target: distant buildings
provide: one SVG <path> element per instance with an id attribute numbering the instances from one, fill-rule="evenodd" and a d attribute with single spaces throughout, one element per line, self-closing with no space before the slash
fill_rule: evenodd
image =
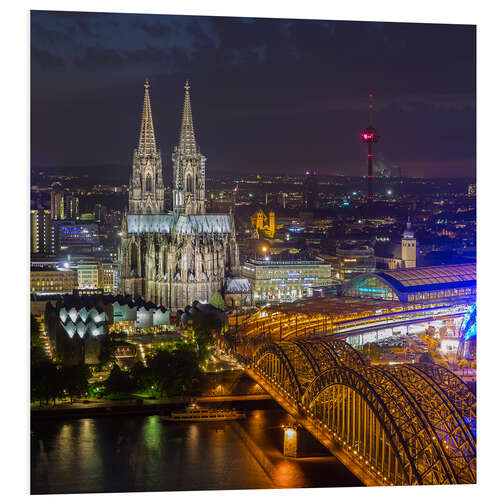
<path id="1" fill-rule="evenodd" d="M 306 254 L 281 254 L 268 256 L 263 259 L 251 259 L 242 266 L 242 276 L 248 279 L 252 287 L 255 302 L 279 302 L 292 301 L 313 295 L 313 288 L 328 286 L 332 284 L 331 273 L 331 265 Z"/>
<path id="2" fill-rule="evenodd" d="M 403 263 L 403 267 L 408 268 L 412 268 L 416 267 L 417 251 L 417 242 L 414 236 L 413 230 L 411 228 L 411 223 L 409 219 L 408 220 L 401 243 L 401 258 Z"/>
<path id="3" fill-rule="evenodd" d="M 274 239 L 276 230 L 282 228 L 283 224 L 276 226 L 276 217 L 274 211 L 270 211 L 267 217 L 263 210 L 259 210 L 255 212 L 251 219 L 251 223 L 252 227 L 254 227 L 256 231 L 261 232 L 267 238 Z"/>
<path id="4" fill-rule="evenodd" d="M 469 184 L 467 193 L 468 197 L 475 197 L 476 195 L 476 184 Z"/>
<path id="5" fill-rule="evenodd" d="M 346 241 L 339 244 L 336 249 L 337 263 L 336 269 L 334 269 L 334 273 L 335 277 L 343 281 L 348 280 L 359 274 L 375 271 L 376 266 L 374 252 L 373 248 L 365 244 L 359 244 L 355 242 Z"/>
<path id="6" fill-rule="evenodd" d="M 117 262 L 86 255 L 73 255 L 71 261 L 68 257 L 63 259 L 51 258 L 32 260 L 30 293 L 35 294 L 70 294 L 77 290 L 95 292 L 99 290 L 108 293 L 117 293 L 119 286 L 119 270 Z"/>
<path id="7" fill-rule="evenodd" d="M 51 191 L 50 195 L 51 197 L 51 218 L 54 220 L 76 220 L 79 216 L 79 199 L 71 193 L 66 191 L 59 187 L 54 187 Z"/>
<path id="8" fill-rule="evenodd" d="M 60 250 L 71 250 L 75 251 L 80 250 L 88 252 L 99 245 L 99 227 L 97 223 L 94 222 L 58 221 L 54 223 L 56 234 L 56 244 Z"/>
<path id="9" fill-rule="evenodd" d="M 40 209 L 31 210 L 30 216 L 31 234 L 31 253 L 52 254 L 56 253 L 56 245 L 54 229 L 51 218 L 51 214 L 50 210 Z"/>
<path id="10" fill-rule="evenodd" d="M 59 268 L 55 266 L 50 267 L 46 266 L 42 267 L 32 267 L 30 273 L 30 293 L 35 294 L 63 294 L 72 293 L 78 286 L 78 274 L 76 270 L 70 269 Z"/>
<path id="11" fill-rule="evenodd" d="M 307 170 L 305 174 L 305 178 L 303 184 L 303 211 L 313 211 L 319 207 L 318 194 L 318 180 L 316 171 L 311 171 Z"/>

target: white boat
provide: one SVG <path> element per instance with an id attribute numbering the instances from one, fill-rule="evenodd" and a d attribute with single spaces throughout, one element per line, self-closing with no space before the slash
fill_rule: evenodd
<path id="1" fill-rule="evenodd" d="M 178 411 L 173 411 L 167 416 L 159 417 L 165 421 L 215 421 L 236 420 L 245 418 L 245 413 L 232 409 L 216 409 L 200 407 L 196 404 L 189 404 L 184 410 Z"/>

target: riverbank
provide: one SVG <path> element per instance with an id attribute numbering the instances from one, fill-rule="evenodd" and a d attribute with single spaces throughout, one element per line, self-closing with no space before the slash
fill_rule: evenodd
<path id="1" fill-rule="evenodd" d="M 31 408 L 31 419 L 50 419 L 83 418 L 116 415 L 147 415 L 162 414 L 184 406 L 186 402 L 185 398 L 178 397 L 166 399 L 138 399 L 116 400 L 99 400 L 86 403 L 82 401 L 76 401 L 71 405 L 67 403 L 60 404 L 53 407 Z M 251 409 L 267 406 L 272 403 L 272 398 L 266 394 L 256 394 L 254 395 L 203 396 L 193 398 L 201 404 L 216 405 L 238 404 L 239 407 L 247 407 Z"/>

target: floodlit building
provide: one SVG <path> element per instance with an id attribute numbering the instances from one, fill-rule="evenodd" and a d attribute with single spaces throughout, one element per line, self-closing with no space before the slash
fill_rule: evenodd
<path id="1" fill-rule="evenodd" d="M 102 262 L 102 287 L 105 292 L 110 293 L 114 293 L 118 291 L 119 287 L 119 267 L 117 263 L 113 262 Z"/>
<path id="2" fill-rule="evenodd" d="M 103 275 L 102 264 L 96 260 L 87 259 L 85 260 L 80 260 L 77 265 L 78 279 L 78 289 L 99 289 L 103 288 Z"/>
<path id="3" fill-rule="evenodd" d="M 251 217 L 251 224 L 257 231 L 261 231 L 265 237 L 273 239 L 276 231 L 276 229 L 284 228 L 282 224 L 277 226 L 275 212 L 270 211 L 268 217 L 264 211 L 260 209 Z"/>
<path id="4" fill-rule="evenodd" d="M 195 300 L 206 302 L 216 292 L 224 293 L 228 278 L 239 276 L 239 251 L 237 246 L 233 216 L 229 214 L 205 214 L 205 158 L 200 152 L 195 138 L 188 83 L 185 87 L 184 106 L 179 143 L 173 154 L 173 211 L 164 214 L 163 203 L 163 182 L 161 176 L 161 165 L 155 139 L 149 93 L 149 83 L 146 81 L 139 145 L 134 154 L 133 170 L 130 185 L 129 212 L 123 216 L 120 256 L 121 289 L 127 294 L 147 300 L 171 309 L 181 309 Z"/>
<path id="5" fill-rule="evenodd" d="M 252 287 L 248 279 L 244 278 L 233 278 L 228 281 L 225 293 L 224 299 L 227 306 L 232 308 L 253 305 Z"/>
<path id="6" fill-rule="evenodd" d="M 55 266 L 51 267 L 32 267 L 30 273 L 30 293 L 37 294 L 63 294 L 72 293 L 74 289 L 78 288 L 78 275 L 77 271 L 69 269 L 62 269 Z"/>
<path id="7" fill-rule="evenodd" d="M 401 243 L 401 257 L 404 268 L 412 268 L 416 267 L 417 251 L 417 242 L 412 229 L 410 220 L 408 220 Z"/>
<path id="8" fill-rule="evenodd" d="M 82 362 L 89 364 L 98 364 L 101 350 L 101 341 L 107 333 L 125 331 L 132 333 L 139 331 L 164 331 L 170 324 L 170 312 L 166 309 L 139 299 L 135 300 L 131 297 L 99 293 L 93 294 L 76 293 L 59 297 L 55 302 L 47 301 L 45 308 L 45 327 L 57 359 L 64 364 L 78 364 Z"/>
<path id="9" fill-rule="evenodd" d="M 254 302 L 277 302 L 292 301 L 313 295 L 313 288 L 332 285 L 331 265 L 321 260 L 308 255 L 300 254 L 283 254 L 267 256 L 263 259 L 251 259 L 242 266 L 242 276 L 248 279 L 253 290 Z"/>

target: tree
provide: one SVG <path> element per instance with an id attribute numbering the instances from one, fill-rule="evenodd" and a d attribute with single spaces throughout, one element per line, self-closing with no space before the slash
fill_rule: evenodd
<path id="1" fill-rule="evenodd" d="M 32 367 L 50 361 L 43 347 L 39 346 L 33 346 L 33 344 L 30 350 L 30 355 L 31 365 Z"/>
<path id="2" fill-rule="evenodd" d="M 88 381 L 90 374 L 89 368 L 86 365 L 83 364 L 75 366 L 65 366 L 60 369 L 64 389 L 70 398 L 70 403 L 72 404 L 74 398 L 82 396 L 88 391 Z"/>
<path id="3" fill-rule="evenodd" d="M 104 383 L 104 389 L 105 393 L 109 394 L 116 393 L 127 393 L 133 390 L 133 385 L 131 379 L 128 374 L 122 372 L 120 368 L 115 364 L 112 369 L 109 376 Z"/>
<path id="4" fill-rule="evenodd" d="M 150 368 L 145 366 L 141 361 L 137 361 L 133 367 L 131 368 L 130 375 L 135 390 L 142 391 L 148 390 L 153 384 Z"/>
<path id="5" fill-rule="evenodd" d="M 223 311 L 225 308 L 225 304 L 224 300 L 222 296 L 219 292 L 214 292 L 210 298 L 209 303 L 215 307 Z"/>
<path id="6" fill-rule="evenodd" d="M 31 397 L 32 401 L 39 401 L 39 403 L 53 401 L 54 407 L 57 398 L 61 397 L 63 393 L 63 386 L 61 374 L 54 363 L 47 361 L 48 362 L 41 363 L 32 367 L 31 372 Z"/>
<path id="7" fill-rule="evenodd" d="M 161 394 L 169 396 L 176 393 L 176 377 L 174 359 L 174 351 L 162 349 L 152 356 L 148 356 L 147 361 L 148 366 L 150 369 L 151 382 L 152 388 Z"/>
<path id="8" fill-rule="evenodd" d="M 30 316 L 30 341 L 31 347 L 43 347 L 43 342 L 41 338 L 41 330 L 40 323 L 32 313 Z"/>
<path id="9" fill-rule="evenodd" d="M 175 385 L 177 394 L 187 395 L 192 395 L 194 390 L 199 387 L 201 375 L 201 371 L 199 367 L 200 360 L 199 355 L 190 345 L 182 344 L 174 351 L 174 356 L 173 360 L 176 383 Z"/>
<path id="10" fill-rule="evenodd" d="M 99 363 L 101 368 L 115 362 L 115 352 L 116 346 L 108 333 L 101 339 L 101 349 L 99 357 Z"/>
<path id="11" fill-rule="evenodd" d="M 214 314 L 204 314 L 200 312 L 196 312 L 191 315 L 193 332 L 199 351 L 200 362 L 202 362 L 209 358 L 210 355 L 209 346 L 213 344 L 214 340 L 213 332 L 220 332 L 222 325 L 221 319 Z"/>

